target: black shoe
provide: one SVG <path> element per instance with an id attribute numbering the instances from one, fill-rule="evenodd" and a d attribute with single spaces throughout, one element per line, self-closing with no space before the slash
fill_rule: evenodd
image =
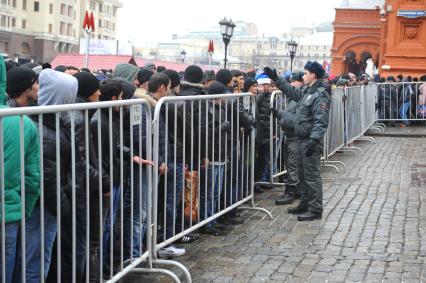
<path id="1" fill-rule="evenodd" d="M 310 212 L 312 211 L 308 211 L 303 214 L 298 216 L 298 221 L 311 221 L 315 220 L 323 218 L 322 217 L 322 213 Z"/>
<path id="2" fill-rule="evenodd" d="M 221 230 L 225 230 L 229 228 L 229 226 L 224 223 L 215 222 L 212 224 L 214 228 Z"/>
<path id="3" fill-rule="evenodd" d="M 194 233 L 191 233 L 179 239 L 179 242 L 184 244 L 191 243 L 198 241 L 200 236 L 199 235 Z"/>
<path id="4" fill-rule="evenodd" d="M 295 192 L 294 197 L 296 200 L 299 199 L 301 199 L 301 194 L 299 192 Z"/>
<path id="5" fill-rule="evenodd" d="M 293 214 L 303 214 L 307 212 L 307 208 L 305 207 L 303 207 L 299 205 L 300 206 L 292 207 L 288 208 L 288 213 Z"/>
<path id="6" fill-rule="evenodd" d="M 203 226 L 204 227 L 200 228 L 200 233 L 202 234 L 206 234 L 215 236 L 219 236 L 221 231 L 218 229 L 212 226 L 211 227 Z"/>
<path id="7" fill-rule="evenodd" d="M 283 197 L 277 200 L 276 201 L 276 205 L 288 205 L 293 203 L 295 199 L 295 197 L 291 194 L 285 194 Z"/>

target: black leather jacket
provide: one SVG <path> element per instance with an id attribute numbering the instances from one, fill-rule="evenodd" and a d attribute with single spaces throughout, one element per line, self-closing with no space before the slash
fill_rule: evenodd
<path id="1" fill-rule="evenodd" d="M 74 111 L 75 135 L 75 178 L 76 194 L 77 200 L 85 200 L 86 188 L 86 183 L 89 182 L 89 188 L 90 192 L 99 190 L 100 186 L 99 179 L 98 160 L 96 151 L 94 145 L 90 128 L 90 120 L 96 111 L 89 110 L 88 119 L 87 123 L 89 128 L 88 144 L 86 144 L 85 117 L 85 111 Z M 102 192 L 110 192 L 110 180 L 108 174 L 102 169 Z M 76 103 L 88 103 L 88 101 L 81 97 L 76 97 Z M 68 119 L 65 123 L 67 127 L 71 129 L 71 115 L 68 115 Z M 72 173 L 70 169 L 70 171 L 68 175 L 70 185 L 71 183 Z M 86 179 L 86 167 L 88 167 L 89 179 Z M 88 148 L 88 155 L 86 158 L 86 148 Z"/>

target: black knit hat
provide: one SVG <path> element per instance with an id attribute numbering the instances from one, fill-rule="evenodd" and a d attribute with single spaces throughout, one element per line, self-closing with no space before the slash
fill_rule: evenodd
<path id="1" fill-rule="evenodd" d="M 191 83 L 201 83 L 203 78 L 203 70 L 199 67 L 195 65 L 189 65 L 185 70 L 184 76 L 184 80 Z"/>
<path id="2" fill-rule="evenodd" d="M 163 71 L 163 73 L 164 73 L 170 78 L 171 82 L 171 87 L 172 89 L 180 85 L 181 80 L 180 79 L 179 75 L 175 70 L 168 69 Z"/>
<path id="3" fill-rule="evenodd" d="M 37 78 L 37 74 L 33 70 L 29 68 L 20 66 L 21 67 L 15 67 L 9 70 L 6 75 L 7 80 L 6 83 L 6 90 L 9 95 L 20 94 L 26 90 L 32 87 L 32 85 L 36 82 Z"/>
<path id="4" fill-rule="evenodd" d="M 316 74 L 317 78 L 319 79 L 323 78 L 325 72 L 322 66 L 318 62 L 314 61 L 315 62 L 308 61 L 305 66 L 304 69 L 312 73 Z"/>
<path id="5" fill-rule="evenodd" d="M 140 84 L 144 84 L 145 82 L 149 81 L 149 80 L 154 73 L 151 68 L 143 68 L 138 72 L 137 77 L 137 79 Z"/>
<path id="6" fill-rule="evenodd" d="M 216 80 L 220 82 L 225 85 L 227 85 L 231 82 L 233 77 L 231 71 L 230 71 L 226 69 L 222 69 L 218 71 L 216 75 Z"/>
<path id="7" fill-rule="evenodd" d="M 247 92 L 248 92 L 251 86 L 256 85 L 258 84 L 256 80 L 254 78 L 248 77 L 244 79 L 244 90 L 242 91 Z"/>
<path id="8" fill-rule="evenodd" d="M 99 82 L 97 78 L 93 74 L 86 72 L 81 72 L 74 75 L 74 77 L 76 77 L 78 81 L 78 90 L 77 95 L 84 98 L 87 98 L 91 96 L 98 90 L 99 90 Z"/>
<path id="9" fill-rule="evenodd" d="M 221 82 L 217 81 L 212 81 L 212 82 L 209 86 L 207 92 L 209 94 L 224 94 L 226 92 L 226 88 L 225 87 Z"/>

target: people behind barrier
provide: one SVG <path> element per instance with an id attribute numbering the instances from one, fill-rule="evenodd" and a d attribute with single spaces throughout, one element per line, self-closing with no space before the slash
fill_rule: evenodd
<path id="1" fill-rule="evenodd" d="M 122 252 L 124 261 L 140 257 L 147 249 L 148 211 L 150 202 L 147 197 L 153 188 L 147 185 L 154 163 L 148 155 L 146 140 L 151 137 L 151 147 L 158 146 L 158 183 L 152 185 L 158 187 L 158 242 L 171 239 L 192 225 L 211 219 L 222 210 L 241 201 L 251 193 L 251 185 L 248 179 L 253 164 L 255 181 L 267 183 L 281 161 L 289 171 L 286 177 L 288 188 L 276 204 L 291 204 L 300 193 L 300 184 L 306 184 L 317 197 L 311 204 L 297 209 L 310 212 L 302 220 L 316 219 L 322 211 L 318 178 L 310 179 L 311 173 L 317 177 L 318 168 L 310 166 L 318 163 L 322 137 L 326 128 L 325 118 L 329 108 L 325 94 L 332 88 L 366 86 L 381 78 L 370 78 L 367 74 L 325 75 L 318 64 L 307 65 L 305 74 L 299 72 L 285 73 L 291 85 L 270 69 L 245 72 L 241 70 L 204 70 L 194 65 L 188 66 L 183 72 L 157 67 L 152 63 L 142 68 L 126 63 L 117 65 L 114 70 L 91 70 L 69 66 L 56 66 L 56 70 L 49 64 L 30 66 L 18 66 L 14 63 L 0 61 L 0 70 L 4 87 L 0 89 L 1 101 L 11 107 L 44 106 L 136 99 L 144 99 L 148 104 L 99 109 L 77 110 L 55 114 L 33 115 L 31 121 L 28 117 L 8 116 L 0 118 L 3 131 L 3 153 L 14 153 L 3 155 L 4 175 L 5 217 L 7 246 L 15 247 L 6 250 L 6 282 L 12 282 L 12 276 L 20 276 L 20 255 L 25 253 L 26 282 L 40 282 L 42 260 L 44 265 L 43 275 L 48 282 L 55 282 L 60 271 L 62 282 L 71 282 L 74 273 L 77 282 L 84 281 L 87 275 L 91 280 L 108 279 L 116 273 L 116 261 Z M 419 119 L 426 119 L 426 93 L 425 78 L 400 78 L 399 87 L 392 76 L 378 88 L 378 118 L 402 120 L 405 125 L 415 116 Z M 241 225 L 245 219 L 234 209 L 216 220 L 207 221 L 199 232 L 220 236 L 231 225 Z M 199 96 L 199 101 L 172 100 L 163 104 L 157 124 L 147 120 L 161 98 Z M 25 180 L 25 247 L 16 239 L 21 228 L 21 177 Z M 171 243 L 158 251 L 160 256 L 171 257 L 183 255 L 186 249 Z M 24 153 L 32 158 L 25 159 L 25 176 L 20 176 L 20 147 L 20 123 L 23 123 Z M 270 136 L 270 117 L 279 117 L 285 140 L 276 135 Z M 195 242 L 200 237 L 196 232 L 172 241 L 183 243 Z M 278 97 L 272 110 L 286 107 L 286 111 L 271 111 L 271 94 L 279 89 L 284 97 Z M 231 94 L 242 92 L 251 93 L 253 104 Z M 232 96 L 222 99 L 201 99 L 206 95 L 228 94 Z M 158 145 L 154 143 L 149 126 L 158 127 Z M 40 258 L 41 228 L 44 232 L 44 259 Z M 311 120 L 302 128 L 298 122 L 303 113 Z M 40 180 L 43 185 L 43 198 L 40 198 Z M 256 159 L 249 157 L 253 145 Z M 303 148 L 295 141 L 303 137 Z M 61 267 L 55 266 L 60 254 Z M 274 160 L 270 160 L 270 147 L 272 141 L 272 154 Z M 311 110 L 315 112 L 315 118 L 307 114 Z M 256 187 L 258 192 L 269 186 Z M 303 83 L 304 76 L 312 79 Z M 251 144 L 252 133 L 256 144 Z M 303 167 L 303 178 L 298 170 Z M 274 133 L 281 129 L 272 127 Z"/>

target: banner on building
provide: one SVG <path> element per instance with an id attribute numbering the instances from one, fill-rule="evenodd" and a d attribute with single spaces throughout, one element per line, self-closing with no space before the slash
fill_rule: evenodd
<path id="1" fill-rule="evenodd" d="M 104 40 L 92 39 L 90 42 L 89 52 L 93 55 L 132 55 L 132 44 L 128 42 L 121 41 L 115 40 Z M 80 41 L 80 54 L 86 54 L 86 42 L 83 37 Z"/>

